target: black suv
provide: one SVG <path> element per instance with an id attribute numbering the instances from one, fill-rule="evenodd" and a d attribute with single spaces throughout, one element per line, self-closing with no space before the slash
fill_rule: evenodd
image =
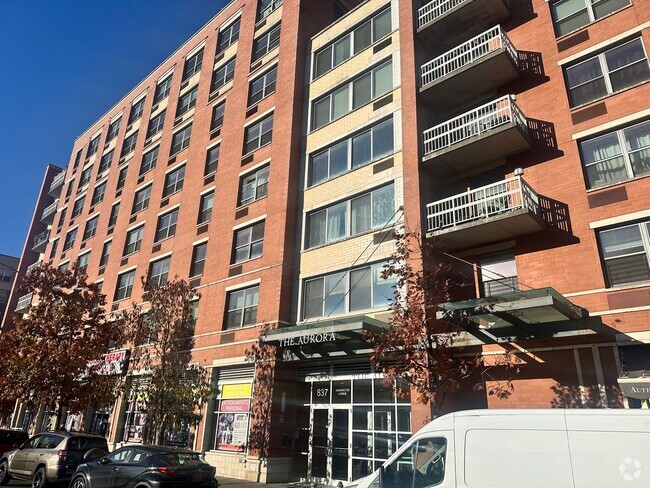
<path id="1" fill-rule="evenodd" d="M 108 452 L 107 440 L 103 437 L 95 436 L 79 433 L 57 432 L 46 432 L 35 435 L 17 449 L 7 452 L 0 457 L 0 485 L 5 485 L 12 479 L 31 481 L 33 488 L 42 488 L 51 483 L 65 483 L 69 482 L 78 465 L 103 456 Z"/>
<path id="2" fill-rule="evenodd" d="M 0 457 L 2 457 L 5 452 L 15 449 L 17 445 L 18 446 L 22 444 L 27 440 L 29 436 L 26 432 L 21 430 L 5 429 L 0 429 Z"/>

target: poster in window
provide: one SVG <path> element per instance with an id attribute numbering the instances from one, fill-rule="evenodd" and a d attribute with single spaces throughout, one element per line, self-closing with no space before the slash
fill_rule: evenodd
<path id="1" fill-rule="evenodd" d="M 232 413 L 219 413 L 218 420 L 217 445 L 217 449 L 235 451 L 243 451 L 246 445 L 248 428 L 248 413 Z"/>

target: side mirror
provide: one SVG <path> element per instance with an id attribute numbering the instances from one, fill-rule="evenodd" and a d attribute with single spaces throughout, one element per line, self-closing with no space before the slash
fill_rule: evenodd
<path id="1" fill-rule="evenodd" d="M 109 458 L 105 457 L 102 457 L 97 460 L 98 465 L 99 464 L 102 465 L 106 465 L 111 463 L 112 462 Z"/>

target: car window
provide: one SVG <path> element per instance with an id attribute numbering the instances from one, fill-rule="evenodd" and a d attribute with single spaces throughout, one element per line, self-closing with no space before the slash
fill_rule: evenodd
<path id="1" fill-rule="evenodd" d="M 106 439 L 93 437 L 71 437 L 68 441 L 67 450 L 73 451 L 84 452 L 95 448 L 103 450 L 108 452 L 108 448 Z"/>
<path id="2" fill-rule="evenodd" d="M 381 488 L 422 488 L 435 486 L 443 482 L 446 457 L 446 440 L 442 438 L 425 438 L 419 440 L 403 452 L 399 457 L 386 467 L 381 482 Z"/>
<path id="3" fill-rule="evenodd" d="M 39 449 L 45 449 L 49 448 L 51 437 L 50 435 L 42 435 L 39 439 L 37 443 L 34 444 L 34 448 Z"/>
<path id="4" fill-rule="evenodd" d="M 47 446 L 43 446 L 43 448 L 49 449 L 53 449 L 57 447 L 64 439 L 64 437 L 59 435 L 49 435 L 48 438 Z M 39 447 L 41 447 L 40 445 L 39 443 Z"/>
<path id="5" fill-rule="evenodd" d="M 132 464 L 142 466 L 147 466 L 151 463 L 149 462 L 152 455 L 151 453 L 140 449 L 134 449 L 134 452 L 132 456 L 129 460 L 129 464 Z"/>
<path id="6" fill-rule="evenodd" d="M 43 436 L 39 435 L 38 435 L 29 439 L 22 447 L 24 449 L 29 449 L 34 448 Z"/>
<path id="7" fill-rule="evenodd" d="M 115 451 L 108 456 L 107 457 L 115 464 L 125 464 L 132 453 L 134 449 L 132 448 L 124 448 Z"/>
<path id="8" fill-rule="evenodd" d="M 162 465 L 173 466 L 196 466 L 206 464 L 199 456 L 198 454 L 190 452 L 180 452 L 176 453 L 160 453 L 160 460 Z"/>

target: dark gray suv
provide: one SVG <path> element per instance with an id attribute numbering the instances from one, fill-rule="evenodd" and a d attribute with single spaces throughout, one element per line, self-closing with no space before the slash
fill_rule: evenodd
<path id="1" fill-rule="evenodd" d="M 103 456 L 108 452 L 107 440 L 103 437 L 95 436 L 79 433 L 57 432 L 40 433 L 29 439 L 17 449 L 7 452 L 0 459 L 0 485 L 5 485 L 12 479 L 31 481 L 33 488 L 43 488 L 49 484 L 69 482 L 78 465 Z"/>

